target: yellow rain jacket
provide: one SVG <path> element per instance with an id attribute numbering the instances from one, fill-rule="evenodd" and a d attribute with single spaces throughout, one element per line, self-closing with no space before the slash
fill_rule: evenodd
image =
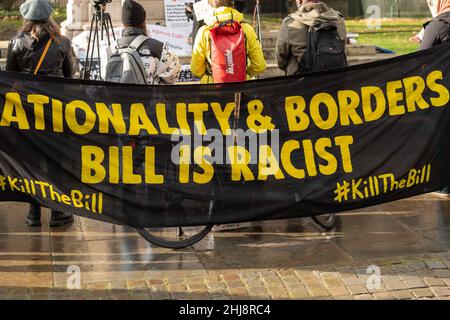
<path id="1" fill-rule="evenodd" d="M 241 23 L 246 39 L 247 67 L 247 80 L 265 71 L 266 67 L 266 63 L 260 43 L 252 26 L 246 23 L 242 23 L 244 18 L 242 13 L 230 7 L 220 7 L 215 10 L 213 15 L 205 20 L 206 25 L 200 28 L 195 40 L 191 63 L 191 70 L 193 74 L 201 79 L 201 83 L 214 83 L 213 77 L 206 74 L 208 60 L 210 64 L 210 52 L 210 31 L 219 20 L 220 22 L 233 19 Z"/>

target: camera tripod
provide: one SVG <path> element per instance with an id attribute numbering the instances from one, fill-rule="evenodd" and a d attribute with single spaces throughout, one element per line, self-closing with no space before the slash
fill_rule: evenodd
<path id="1" fill-rule="evenodd" d="M 92 73 L 94 69 L 94 62 L 95 49 L 97 50 L 98 70 L 98 77 L 96 77 L 97 80 L 101 80 L 101 70 L 100 47 L 100 41 L 103 41 L 104 37 L 104 32 L 106 32 L 108 46 L 111 44 L 110 33 L 111 30 L 114 41 L 116 40 L 113 28 L 110 14 L 105 12 L 106 6 L 106 1 L 94 1 L 93 6 L 95 10 L 92 16 L 89 35 L 88 44 L 83 72 L 81 72 L 82 79 L 86 80 L 91 79 Z"/>

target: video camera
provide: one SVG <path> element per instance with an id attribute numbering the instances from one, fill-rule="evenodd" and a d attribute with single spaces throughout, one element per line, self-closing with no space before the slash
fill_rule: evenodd
<path id="1" fill-rule="evenodd" d="M 112 0 L 90 0 L 92 4 L 95 8 L 97 6 L 102 6 L 112 2 Z"/>

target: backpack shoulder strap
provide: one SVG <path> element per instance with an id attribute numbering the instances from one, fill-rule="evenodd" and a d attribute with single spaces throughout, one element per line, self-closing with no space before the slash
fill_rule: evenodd
<path id="1" fill-rule="evenodd" d="M 52 42 L 52 38 L 50 38 L 47 42 L 45 47 L 42 53 L 35 69 L 33 74 L 36 75 L 38 72 L 45 58 L 50 47 Z"/>
<path id="2" fill-rule="evenodd" d="M 316 28 L 320 30 L 321 29 L 337 29 L 338 26 L 336 22 L 330 21 L 324 21 L 326 22 L 322 22 L 315 25 Z"/>
<path id="3" fill-rule="evenodd" d="M 134 39 L 126 49 L 128 49 L 127 51 L 133 58 L 138 67 L 140 76 L 142 77 L 143 83 L 147 83 L 145 72 L 145 67 L 143 63 L 140 55 L 138 51 L 140 46 L 149 38 L 143 35 L 139 35 Z"/>
<path id="4" fill-rule="evenodd" d="M 147 36 L 143 35 L 139 35 L 130 43 L 129 47 L 133 48 L 137 50 L 141 47 L 143 43 L 149 39 Z"/>
<path id="5" fill-rule="evenodd" d="M 152 56 L 157 58 L 161 60 L 162 54 L 163 56 L 163 52 L 165 45 L 166 44 L 162 42 L 153 38 L 149 37 L 145 42 L 145 46 L 142 47 L 142 49 L 146 49 L 150 50 Z"/>
<path id="6" fill-rule="evenodd" d="M 311 67 L 311 63 L 312 55 L 314 50 L 315 42 L 315 36 L 317 36 L 316 31 L 316 25 L 311 25 L 313 26 L 309 26 L 307 36 L 307 42 L 306 47 L 297 63 L 298 63 L 298 68 L 297 72 L 301 74 L 301 71 L 308 71 Z"/>
<path id="7" fill-rule="evenodd" d="M 146 44 L 145 49 L 149 49 L 151 53 L 152 56 L 161 59 L 164 47 L 164 43 L 155 39 L 143 35 L 139 35 L 133 40 L 129 46 L 129 47 L 135 49 L 140 55 L 139 51 L 144 44 L 145 43 Z"/>
<path id="8" fill-rule="evenodd" d="M 112 55 L 117 54 L 118 54 L 119 46 L 119 42 L 118 40 L 114 40 L 107 48 L 107 58 L 109 59 Z"/>

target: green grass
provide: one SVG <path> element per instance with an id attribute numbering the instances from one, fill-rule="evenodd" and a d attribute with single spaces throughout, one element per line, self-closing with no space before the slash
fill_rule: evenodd
<path id="1" fill-rule="evenodd" d="M 358 43 L 363 44 L 368 44 L 373 45 L 394 51 L 396 54 L 401 55 L 410 53 L 419 50 L 419 44 L 412 43 L 408 40 L 413 34 L 408 32 L 408 33 L 403 32 L 397 33 L 390 33 L 364 34 L 360 34 L 358 39 Z"/>
<path id="2" fill-rule="evenodd" d="M 409 38 L 413 36 L 421 30 L 423 24 L 426 19 L 409 19 L 407 20 L 390 20 L 382 21 L 381 29 L 369 29 L 365 20 L 351 20 L 346 22 L 348 32 L 357 33 L 359 34 L 358 43 L 363 44 L 369 44 L 392 50 L 398 54 L 407 54 L 418 50 L 419 45 L 409 41 Z"/>
<path id="3" fill-rule="evenodd" d="M 381 30 L 388 32 L 405 31 L 414 30 L 422 28 L 422 26 L 426 19 L 383 19 L 381 22 Z M 375 33 L 380 31 L 376 29 L 369 29 L 367 25 L 367 20 L 347 20 L 346 23 L 347 28 L 351 30 L 351 32 L 358 32 L 363 33 L 371 32 Z"/>

